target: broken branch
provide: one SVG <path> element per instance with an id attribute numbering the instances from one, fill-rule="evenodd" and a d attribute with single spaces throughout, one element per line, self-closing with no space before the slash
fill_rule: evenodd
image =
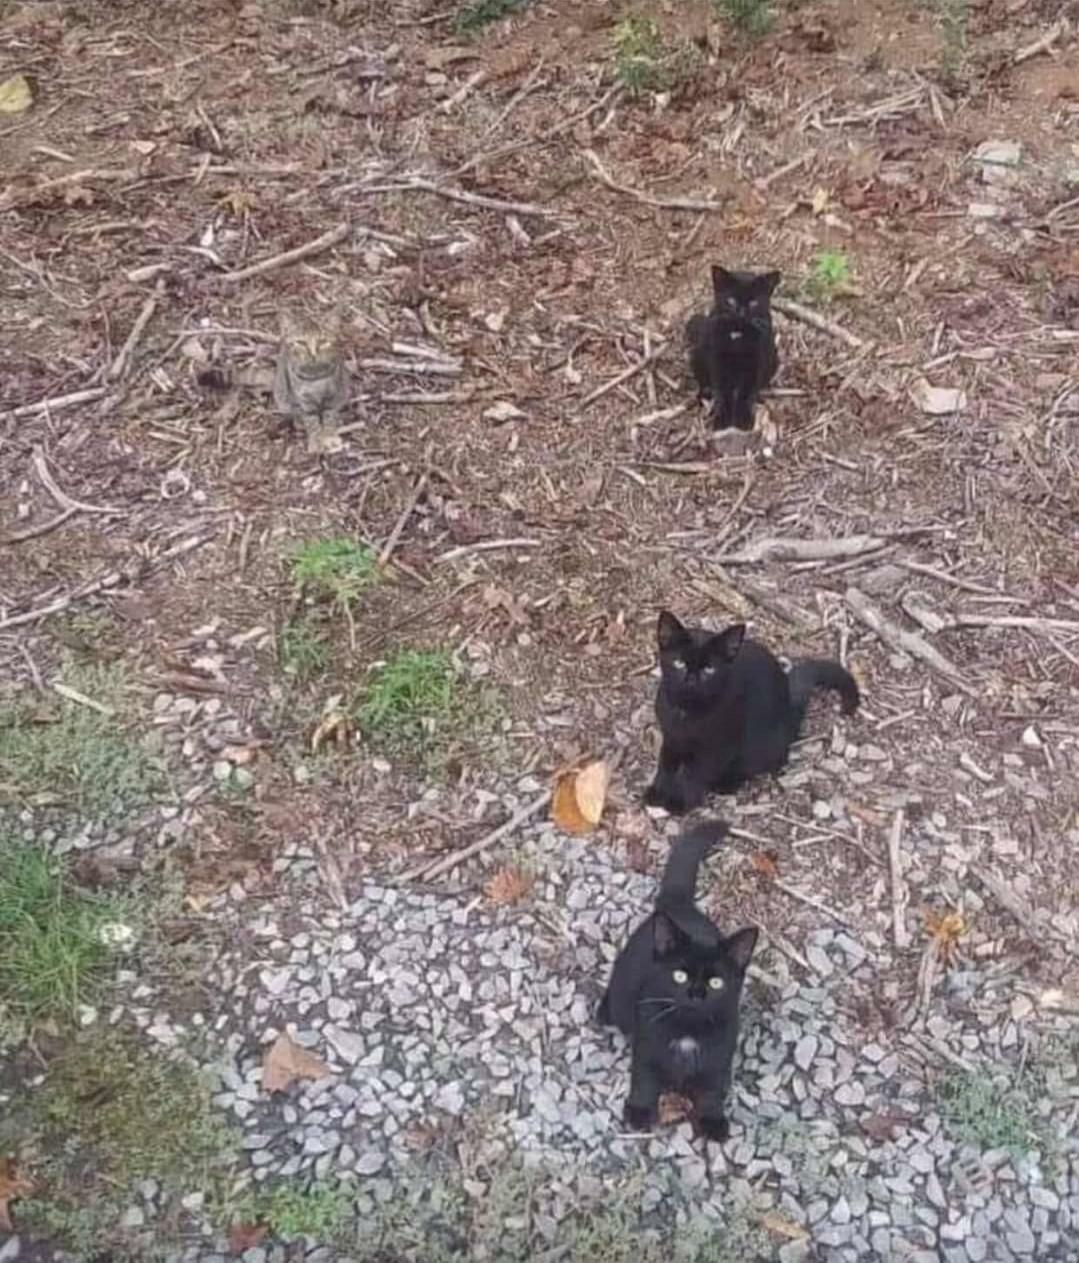
<path id="1" fill-rule="evenodd" d="M 858 349 L 866 345 L 864 340 L 829 319 L 793 300 L 773 297 L 771 305 L 773 310 L 778 311 L 792 319 L 797 320 L 821 331 L 853 348 Z"/>
<path id="2" fill-rule="evenodd" d="M 699 212 L 723 212 L 726 208 L 726 203 L 694 198 L 659 198 L 630 186 L 618 183 L 603 166 L 595 152 L 586 148 L 584 155 L 593 167 L 597 179 L 612 190 L 632 198 L 645 205 L 660 209 L 680 210 Z"/>
<path id="3" fill-rule="evenodd" d="M 900 627 L 886 618 L 859 589 L 852 587 L 847 589 L 845 599 L 852 612 L 889 647 L 921 660 L 945 677 L 951 685 L 970 696 L 975 696 L 976 692 L 971 686 L 964 682 L 957 667 L 919 634 Z"/>
<path id="4" fill-rule="evenodd" d="M 234 282 L 248 279 L 322 252 L 341 242 L 349 235 L 351 225 L 347 222 L 338 225 L 315 239 L 303 245 L 240 269 L 222 274 L 222 279 Z"/>

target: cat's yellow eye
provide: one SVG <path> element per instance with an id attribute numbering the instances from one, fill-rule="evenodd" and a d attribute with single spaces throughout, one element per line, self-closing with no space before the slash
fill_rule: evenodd
<path id="1" fill-rule="evenodd" d="M 688 974 L 683 970 L 679 969 L 675 969 L 672 974 L 673 979 L 676 984 L 683 985 L 688 981 Z"/>
<path id="2" fill-rule="evenodd" d="M 714 976 L 709 979 L 709 986 L 711 990 L 718 991 L 724 987 L 724 980 L 718 976 Z"/>

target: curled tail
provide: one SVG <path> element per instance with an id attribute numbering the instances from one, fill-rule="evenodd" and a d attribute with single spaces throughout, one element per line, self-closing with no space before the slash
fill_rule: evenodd
<path id="1" fill-rule="evenodd" d="M 718 931 L 709 919 L 697 909 L 695 902 L 697 878 L 701 862 L 728 832 L 728 826 L 722 821 L 714 820 L 701 823 L 687 830 L 675 840 L 671 849 L 661 882 L 656 905 L 658 911 L 667 915 L 684 934 L 704 944 L 714 944 L 718 939 Z"/>
<path id="2" fill-rule="evenodd" d="M 788 678 L 792 714 L 795 731 L 800 728 L 812 689 L 818 687 L 831 689 L 839 693 L 843 714 L 851 714 L 856 710 L 860 701 L 859 687 L 852 675 L 836 661 L 827 659 L 801 659 L 792 665 Z"/>

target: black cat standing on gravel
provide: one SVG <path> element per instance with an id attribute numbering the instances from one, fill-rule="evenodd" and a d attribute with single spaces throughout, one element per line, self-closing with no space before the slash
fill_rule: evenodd
<path id="1" fill-rule="evenodd" d="M 737 1041 L 740 994 L 759 931 L 751 926 L 725 937 L 694 902 L 699 863 L 728 830 L 725 824 L 713 820 L 688 831 L 672 845 L 653 913 L 635 930 L 614 963 L 609 984 L 597 1015 L 600 1023 L 617 1026 L 631 1040 L 631 1084 L 623 1115 L 627 1125 L 635 1131 L 648 1131 L 656 1120 L 660 1092 L 675 1091 L 691 1098 L 697 1129 L 709 1140 L 724 1141 L 729 1133 L 724 1103 L 730 1087 Z"/>
<path id="2" fill-rule="evenodd" d="M 721 632 L 685 627 L 671 612 L 661 611 L 657 627 L 661 676 L 655 708 L 662 736 L 658 770 L 644 801 L 678 815 L 698 807 L 709 792 L 732 793 L 750 778 L 779 770 L 786 764 L 791 744 L 797 739 L 811 691 L 817 686 L 837 691 L 845 714 L 853 713 L 861 700 L 855 679 L 837 662 L 825 659 L 795 660 L 788 675 L 768 648 L 745 637 L 746 626 L 737 623 Z"/>
<path id="3" fill-rule="evenodd" d="M 779 362 L 771 319 L 771 296 L 782 275 L 777 271 L 760 274 L 731 271 L 717 265 L 712 268 L 714 303 L 709 314 L 692 316 L 685 327 L 691 368 L 697 382 L 700 399 L 711 398 L 710 422 L 712 429 L 752 429 L 757 394 L 773 380 Z"/>

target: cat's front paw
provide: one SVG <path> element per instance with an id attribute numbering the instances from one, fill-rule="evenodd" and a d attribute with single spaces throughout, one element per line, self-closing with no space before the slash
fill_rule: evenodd
<path id="1" fill-rule="evenodd" d="M 683 815 L 687 809 L 684 794 L 676 788 L 657 779 L 647 789 L 644 796 L 644 803 L 649 806 L 661 807 L 673 815 Z"/>
<path id="2" fill-rule="evenodd" d="M 638 1132 L 647 1132 L 651 1130 L 656 1118 L 656 1108 L 635 1105 L 627 1101 L 624 1110 L 624 1122 L 631 1131 Z"/>
<path id="3" fill-rule="evenodd" d="M 728 1120 L 722 1115 L 706 1116 L 698 1118 L 697 1124 L 700 1134 L 707 1140 L 722 1143 L 728 1139 L 730 1131 Z"/>
<path id="4" fill-rule="evenodd" d="M 612 1018 L 610 1010 L 609 995 L 605 994 L 595 1012 L 595 1019 L 597 1023 L 602 1026 L 609 1026 L 614 1024 Z"/>

